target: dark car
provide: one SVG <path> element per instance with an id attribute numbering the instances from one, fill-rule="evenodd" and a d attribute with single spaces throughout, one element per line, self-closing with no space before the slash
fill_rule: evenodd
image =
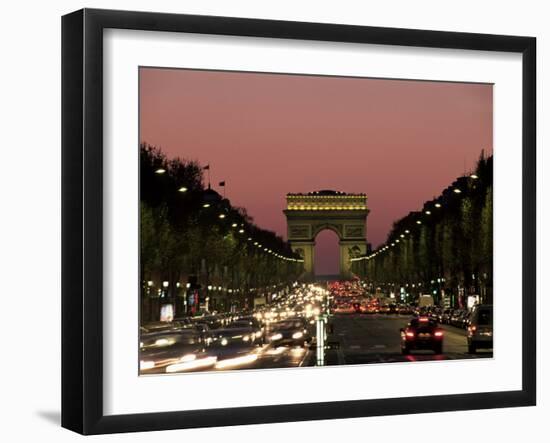
<path id="1" fill-rule="evenodd" d="M 463 322 L 464 318 L 467 315 L 467 311 L 466 311 L 462 309 L 455 309 L 451 315 L 450 320 L 450 324 L 456 327 L 460 327 L 462 328 L 464 324 Z"/>
<path id="2" fill-rule="evenodd" d="M 463 314 L 462 319 L 462 323 L 461 327 L 464 329 L 467 329 L 470 324 L 471 312 L 469 311 L 467 311 Z"/>
<path id="3" fill-rule="evenodd" d="M 443 324 L 450 324 L 450 319 L 453 311 L 450 309 L 445 309 L 440 315 L 439 321 Z"/>
<path id="4" fill-rule="evenodd" d="M 222 319 L 220 316 L 213 315 L 210 315 L 206 316 L 193 318 L 192 322 L 195 324 L 206 324 L 211 330 L 220 328 L 224 326 L 224 322 L 223 324 Z"/>
<path id="5" fill-rule="evenodd" d="M 474 308 L 470 317 L 467 336 L 468 348 L 468 353 L 475 353 L 480 348 L 493 348 L 493 305 L 477 305 Z"/>
<path id="6" fill-rule="evenodd" d="M 238 319 L 238 320 L 234 321 L 232 325 L 239 325 L 244 326 L 249 325 L 247 326 L 251 328 L 255 335 L 255 341 L 259 343 L 264 343 L 264 327 L 260 321 L 256 317 L 252 316 L 246 316 Z"/>
<path id="7" fill-rule="evenodd" d="M 308 330 L 306 321 L 302 318 L 291 318 L 275 323 L 272 327 L 267 337 L 268 341 L 275 346 L 289 345 L 300 346 L 304 346 L 311 341 L 311 336 Z"/>
<path id="8" fill-rule="evenodd" d="M 435 307 L 430 310 L 428 315 L 430 318 L 431 319 L 435 321 L 440 322 L 440 316 L 442 312 L 441 308 Z"/>
<path id="9" fill-rule="evenodd" d="M 216 334 L 214 330 L 213 330 L 209 327 L 208 323 L 202 322 L 195 322 L 193 326 L 195 329 L 200 335 L 204 343 L 208 346 L 213 343 L 214 339 L 216 338 Z"/>
<path id="10" fill-rule="evenodd" d="M 215 335 L 216 335 L 214 343 L 216 346 L 229 347 L 247 347 L 253 345 L 261 344 L 261 336 L 258 336 L 258 330 L 251 325 L 247 320 L 237 320 L 222 328 L 215 331 Z"/>
<path id="11" fill-rule="evenodd" d="M 443 330 L 439 327 L 437 322 L 425 316 L 420 316 L 420 317 L 412 319 L 406 327 L 400 329 L 401 341 L 401 349 L 403 354 L 406 355 L 410 354 L 411 350 L 433 350 L 437 354 L 441 354 L 443 350 Z"/>
<path id="12" fill-rule="evenodd" d="M 188 317 L 179 317 L 173 319 L 172 324 L 180 328 L 192 328 L 193 326 L 191 319 Z"/>

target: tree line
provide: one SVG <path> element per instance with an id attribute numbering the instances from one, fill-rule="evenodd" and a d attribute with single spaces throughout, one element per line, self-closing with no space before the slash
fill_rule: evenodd
<path id="1" fill-rule="evenodd" d="M 158 309 L 163 300 L 174 302 L 177 315 L 206 309 L 224 311 L 234 308 L 251 307 L 254 298 L 285 288 L 301 274 L 302 264 L 286 242 L 273 232 L 257 227 L 244 208 L 233 207 L 230 201 L 204 183 L 204 172 L 210 165 L 202 165 L 195 161 L 178 158 L 168 159 L 162 151 L 156 147 L 142 143 L 140 149 L 140 262 L 142 313 L 142 320 L 155 320 L 158 316 Z"/>
<path id="2" fill-rule="evenodd" d="M 413 212 L 395 222 L 386 242 L 371 253 L 352 263 L 352 270 L 355 274 L 368 280 L 373 285 L 399 294 L 402 288 L 414 298 L 422 293 L 431 293 L 439 303 L 445 294 L 452 307 L 464 307 L 468 295 L 480 295 L 480 302 L 492 303 L 493 251 L 493 157 L 482 152 L 473 173 L 459 178 L 446 188 L 438 198 L 425 202 L 421 211 Z"/>

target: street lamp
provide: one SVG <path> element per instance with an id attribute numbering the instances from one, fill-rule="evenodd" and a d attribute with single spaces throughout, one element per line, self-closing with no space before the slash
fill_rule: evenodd
<path id="1" fill-rule="evenodd" d="M 462 192 L 460 189 L 456 188 L 453 190 L 454 193 L 459 194 Z"/>
<path id="2" fill-rule="evenodd" d="M 226 217 L 225 214 L 219 214 L 219 218 L 222 219 L 224 219 Z"/>
<path id="3" fill-rule="evenodd" d="M 203 208 L 207 208 L 211 206 L 210 205 L 209 203 L 204 203 L 203 206 Z"/>
<path id="4" fill-rule="evenodd" d="M 178 190 L 179 192 L 184 193 L 188 191 L 188 188 L 184 186 L 180 187 Z"/>
<path id="5" fill-rule="evenodd" d="M 167 171 L 164 168 L 160 167 L 155 170 L 155 173 L 160 175 L 165 173 Z"/>
<path id="6" fill-rule="evenodd" d="M 442 205 L 439 203 L 435 203 L 435 207 L 437 208 L 441 208 Z"/>

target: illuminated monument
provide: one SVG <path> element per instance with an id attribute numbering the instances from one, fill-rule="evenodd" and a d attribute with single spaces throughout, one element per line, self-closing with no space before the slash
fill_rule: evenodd
<path id="1" fill-rule="evenodd" d="M 367 205 L 367 198 L 365 194 L 351 194 L 329 190 L 322 190 L 305 194 L 290 193 L 286 195 L 287 205 L 284 211 L 287 221 L 288 240 L 294 252 L 298 253 L 304 260 L 305 279 L 310 279 L 314 278 L 314 256 L 315 238 L 322 231 L 327 229 L 336 233 L 339 239 L 340 261 L 340 277 L 345 280 L 351 276 L 351 259 L 367 253 L 366 219 L 369 212 Z"/>

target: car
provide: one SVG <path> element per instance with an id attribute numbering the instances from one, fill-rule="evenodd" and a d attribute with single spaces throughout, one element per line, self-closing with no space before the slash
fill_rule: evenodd
<path id="1" fill-rule="evenodd" d="M 355 309 L 350 304 L 344 303 L 340 303 L 335 306 L 334 311 L 335 314 L 350 314 L 355 312 Z"/>
<path id="2" fill-rule="evenodd" d="M 482 305 L 476 305 L 473 309 L 470 318 L 470 322 L 467 331 L 468 352 L 472 354 L 477 352 L 477 349 L 482 348 L 493 348 L 493 305 L 484 304 Z"/>
<path id="3" fill-rule="evenodd" d="M 172 324 L 176 327 L 181 328 L 192 328 L 193 326 L 191 319 L 188 317 L 177 317 L 172 320 Z"/>
<path id="4" fill-rule="evenodd" d="M 467 311 L 466 311 L 462 309 L 455 309 L 451 315 L 450 318 L 450 323 L 452 326 L 459 327 L 463 327 L 463 320 L 465 315 L 467 315 Z"/>
<path id="5" fill-rule="evenodd" d="M 461 326 L 463 329 L 467 329 L 470 324 L 471 312 L 472 311 L 467 311 L 463 314 L 462 318 L 462 322 Z"/>
<path id="6" fill-rule="evenodd" d="M 310 343 L 312 338 L 308 330 L 306 321 L 302 318 L 291 318 L 275 323 L 267 335 L 268 342 L 275 346 L 289 345 L 305 347 L 307 343 Z"/>
<path id="7" fill-rule="evenodd" d="M 149 322 L 142 325 L 140 329 L 142 333 L 157 334 L 178 331 L 182 326 L 178 323 L 159 321 L 155 321 L 153 322 Z"/>
<path id="8" fill-rule="evenodd" d="M 421 350 L 425 349 L 432 350 L 437 354 L 441 354 L 443 351 L 443 342 L 444 334 L 443 330 L 439 327 L 437 322 L 426 316 L 421 316 L 412 319 L 406 327 L 400 329 L 401 343 L 401 350 L 403 355 L 408 355 L 413 350 Z"/>
<path id="9" fill-rule="evenodd" d="M 205 352 L 206 344 L 198 331 L 194 328 L 174 329 L 168 329 L 152 328 L 151 323 L 149 329 L 143 328 L 140 329 L 140 371 L 158 370 L 183 359 L 188 358 L 195 358 Z"/>
<path id="10" fill-rule="evenodd" d="M 450 319 L 453 311 L 451 310 L 453 309 L 446 309 L 442 311 L 440 315 L 439 322 L 443 324 L 450 324 Z"/>
<path id="11" fill-rule="evenodd" d="M 433 320 L 437 322 L 440 322 L 441 309 L 437 307 L 432 307 L 429 312 L 428 316 Z"/>
<path id="12" fill-rule="evenodd" d="M 259 330 L 252 325 L 248 320 L 235 320 L 226 326 L 215 331 L 216 336 L 214 341 L 216 345 L 224 347 L 227 346 L 238 347 L 256 345 L 262 344 L 262 337 Z"/>
<path id="13" fill-rule="evenodd" d="M 364 312 L 368 314 L 376 314 L 380 312 L 380 309 L 378 305 L 376 304 L 368 304 L 367 306 L 366 304 L 365 310 Z"/>
<path id="14" fill-rule="evenodd" d="M 214 330 L 213 330 L 209 327 L 208 323 L 198 322 L 194 323 L 194 328 L 197 330 L 205 344 L 208 346 L 213 342 L 216 335 Z"/>
<path id="15" fill-rule="evenodd" d="M 254 316 L 253 315 L 242 317 L 235 321 L 234 321 L 232 325 L 237 325 L 244 326 L 248 325 L 253 331 L 255 335 L 256 341 L 259 343 L 263 343 L 264 327 L 260 321 Z"/>
<path id="16" fill-rule="evenodd" d="M 209 316 L 197 317 L 192 319 L 193 324 L 206 324 L 210 330 L 221 328 L 224 325 L 220 316 L 212 315 L 207 315 Z"/>

